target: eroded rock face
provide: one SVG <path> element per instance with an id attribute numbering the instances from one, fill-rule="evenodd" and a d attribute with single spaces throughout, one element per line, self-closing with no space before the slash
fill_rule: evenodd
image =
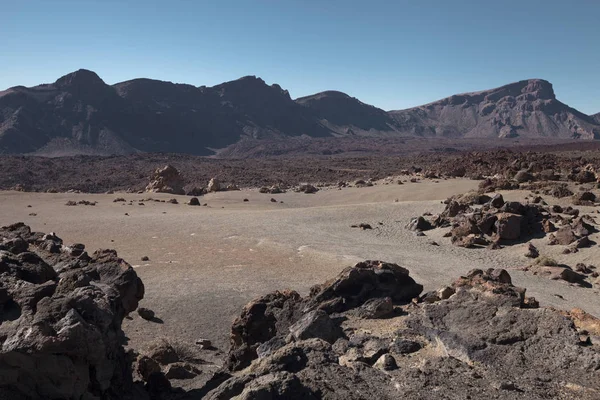
<path id="1" fill-rule="evenodd" d="M 600 350 L 592 336 L 598 332 L 598 319 L 579 310 L 568 313 L 538 307 L 537 300 L 525 296 L 525 289 L 514 287 L 509 273 L 503 269 L 473 270 L 442 290 L 429 302 L 414 301 L 408 304 L 396 297 L 394 303 L 403 312 L 381 315 L 379 320 L 364 320 L 357 311 L 391 291 L 407 293 L 410 283 L 386 285 L 394 273 L 408 277 L 400 267 L 380 262 L 364 262 L 345 270 L 333 280 L 315 288 L 307 298 L 276 293 L 249 304 L 233 327 L 239 332 L 241 321 L 247 321 L 254 341 L 267 340 L 259 346 L 259 357 L 252 359 L 246 368 L 219 372 L 207 392 L 207 399 L 253 399 L 276 398 L 305 399 L 417 399 L 480 398 L 512 399 L 579 398 L 589 400 L 596 399 L 600 389 Z M 332 325 L 338 326 L 337 339 L 317 337 L 323 332 L 332 332 Z M 380 280 L 371 280 L 369 273 L 384 275 Z M 256 318 L 248 318 L 249 311 L 257 307 Z M 285 309 L 295 309 L 292 319 L 290 313 L 281 313 Z M 310 326 L 325 326 L 311 333 Z M 332 309 L 336 297 L 342 305 Z M 289 326 L 290 320 L 300 321 Z"/>
<path id="2" fill-rule="evenodd" d="M 0 353 L 0 397 L 13 398 L 92 398 L 115 399 L 125 398 L 132 391 L 132 380 L 127 357 L 123 347 L 124 335 L 121 326 L 123 318 L 135 309 L 144 294 L 144 287 L 131 266 L 117 256 L 114 250 L 99 250 L 89 256 L 82 245 L 66 247 L 56 235 L 32 232 L 28 226 L 21 223 L 0 228 L 0 342 L 2 346 Z"/>
<path id="3" fill-rule="evenodd" d="M 168 165 L 161 168 L 157 168 L 151 177 L 150 182 L 146 187 L 146 192 L 167 193 L 184 195 L 185 193 L 183 188 L 184 182 L 178 170 L 174 166 Z"/>
<path id="4" fill-rule="evenodd" d="M 409 274 L 408 270 L 395 264 L 376 261 L 365 261 L 343 270 L 334 280 L 311 288 L 310 295 L 304 299 L 294 291 L 274 292 L 249 303 L 244 308 L 241 315 L 233 322 L 231 334 L 231 347 L 226 364 L 229 371 L 236 371 L 245 368 L 258 356 L 257 350 L 262 344 L 270 342 L 260 350 L 271 349 L 290 334 L 298 339 L 319 338 L 332 342 L 340 335 L 336 324 L 327 316 L 333 313 L 346 311 L 361 306 L 369 300 L 376 298 L 386 298 L 397 303 L 408 303 L 422 292 L 422 285 L 417 284 Z"/>

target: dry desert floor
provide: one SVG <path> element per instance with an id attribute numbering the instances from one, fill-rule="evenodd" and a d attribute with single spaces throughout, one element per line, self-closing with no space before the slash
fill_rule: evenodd
<path id="1" fill-rule="evenodd" d="M 333 277 L 345 267 L 365 259 L 377 259 L 397 263 L 409 269 L 412 276 L 429 291 L 442 287 L 473 268 L 507 268 L 516 285 L 524 287 L 545 306 L 567 309 L 578 307 L 600 317 L 600 301 L 596 289 L 579 287 L 560 281 L 554 281 L 517 270 L 532 261 L 524 257 L 526 242 L 498 250 L 467 249 L 454 246 L 442 235 L 446 230 L 428 231 L 427 236 L 419 237 L 404 227 L 410 218 L 427 212 L 438 213 L 445 207 L 440 200 L 477 188 L 477 181 L 456 179 L 403 184 L 378 185 L 364 188 L 324 189 L 315 194 L 289 193 L 273 195 L 247 190 L 209 194 L 199 199 L 208 206 L 195 207 L 184 204 L 190 197 L 161 194 L 89 194 L 0 192 L 0 225 L 23 221 L 36 231 L 55 232 L 68 244 L 83 243 L 90 253 L 99 248 L 113 248 L 134 267 L 145 284 L 146 294 L 140 305 L 155 310 L 160 322 L 148 322 L 135 315 L 125 321 L 124 329 L 134 347 L 164 336 L 194 343 L 197 338 L 208 338 L 221 350 L 227 351 L 230 324 L 250 299 L 278 289 L 294 289 L 305 295 L 311 286 Z M 558 246 L 546 246 L 547 239 L 533 239 L 541 253 L 573 266 L 578 262 L 600 264 L 600 246 L 595 246 L 570 255 L 561 255 Z M 528 191 L 502 192 L 507 200 L 522 200 Z M 68 200 L 98 201 L 96 206 L 65 206 Z M 150 197 L 163 200 L 178 198 L 179 204 L 150 201 L 137 202 Z M 362 230 L 349 227 L 361 223 L 372 224 L 373 230 Z M 127 202 L 112 202 L 122 196 Z M 150 261 L 140 261 L 146 255 Z"/>

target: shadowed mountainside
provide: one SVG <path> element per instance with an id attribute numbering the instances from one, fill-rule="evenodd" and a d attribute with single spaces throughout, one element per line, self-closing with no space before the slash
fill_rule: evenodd
<path id="1" fill-rule="evenodd" d="M 18 86 L 0 92 L 0 153 L 11 154 L 29 153 L 54 156 L 81 154 L 99 155 L 144 152 L 169 152 L 207 155 L 245 138 L 269 140 L 303 136 L 308 137 L 371 136 L 385 137 L 410 136 L 465 138 L 513 138 L 600 139 L 600 116 L 586 116 L 557 100 L 551 84 L 543 80 L 527 80 L 486 91 L 452 96 L 430 104 L 406 110 L 385 112 L 338 91 L 328 91 L 294 100 L 278 84 L 268 85 L 260 78 L 249 76 L 212 87 L 186 85 L 148 79 L 139 79 L 108 85 L 93 71 L 79 70 L 59 78 L 56 82 L 29 88 Z"/>

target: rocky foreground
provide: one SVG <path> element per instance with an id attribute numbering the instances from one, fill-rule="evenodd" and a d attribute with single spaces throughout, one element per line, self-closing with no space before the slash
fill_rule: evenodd
<path id="1" fill-rule="evenodd" d="M 200 359 L 183 359 L 173 337 L 150 350 L 125 350 L 126 338 L 120 326 L 124 318 L 137 308 L 145 290 L 135 271 L 112 250 L 100 250 L 89 256 L 82 244 L 66 245 L 56 235 L 33 232 L 22 223 L 0 228 L 0 398 L 19 399 L 99 398 L 104 399 L 270 399 L 340 399 L 398 398 L 417 399 L 496 399 L 600 398 L 600 320 L 578 309 L 567 313 L 543 307 L 513 284 L 506 270 L 474 270 L 438 291 L 425 293 L 404 267 L 379 261 L 365 261 L 342 271 L 336 278 L 314 287 L 306 298 L 293 291 L 275 291 L 248 304 L 231 327 L 231 347 L 216 374 Z M 181 382 L 202 374 L 213 376 L 196 388 L 179 389 Z M 210 343 L 202 342 L 200 351 L 211 352 Z M 150 310 L 139 310 L 140 315 L 152 314 Z"/>

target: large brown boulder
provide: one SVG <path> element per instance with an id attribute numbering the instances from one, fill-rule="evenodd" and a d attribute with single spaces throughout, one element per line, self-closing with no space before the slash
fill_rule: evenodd
<path id="1" fill-rule="evenodd" d="M 319 308 L 331 312 L 341 312 L 360 306 L 371 298 L 390 297 L 394 303 L 409 302 L 423 291 L 423 286 L 415 282 L 413 278 L 409 276 L 408 270 L 396 264 L 370 260 L 358 263 L 354 266 L 345 268 L 334 280 L 321 285 L 317 285 L 311 288 L 308 304 L 314 308 Z"/>
<path id="2" fill-rule="evenodd" d="M 521 215 L 510 213 L 498 213 L 496 215 L 497 219 L 495 223 L 496 227 L 496 231 L 500 239 L 509 240 L 516 240 L 520 238 L 521 232 L 521 227 L 523 218 Z"/>
<path id="3" fill-rule="evenodd" d="M 186 193 L 183 188 L 184 182 L 178 170 L 174 166 L 168 165 L 161 168 L 156 169 L 150 179 L 150 183 L 146 187 L 146 192 L 180 194 L 182 195 Z"/>
<path id="4" fill-rule="evenodd" d="M 135 310 L 144 293 L 144 286 L 131 266 L 121 259 L 111 250 L 100 250 L 89 256 L 80 244 L 75 253 L 72 247 L 63 246 L 62 241 L 53 234 L 34 233 L 23 223 L 0 228 L 0 327 L 0 395 L 5 394 L 9 398 L 77 399 L 86 398 L 118 399 L 125 398 L 132 393 L 132 377 L 123 345 L 126 341 L 121 326 L 124 316 Z"/>

